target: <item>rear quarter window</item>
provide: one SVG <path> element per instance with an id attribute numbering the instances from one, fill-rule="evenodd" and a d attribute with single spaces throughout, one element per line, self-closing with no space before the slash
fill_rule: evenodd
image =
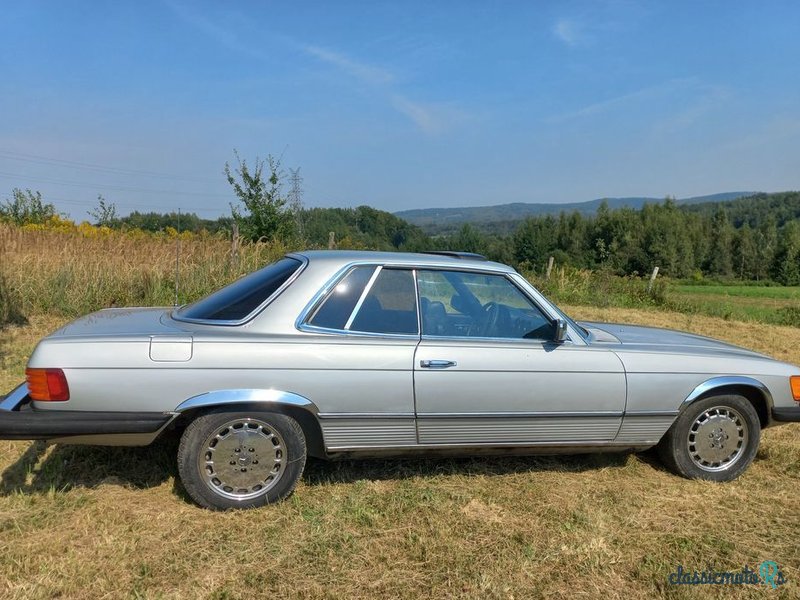
<path id="1" fill-rule="evenodd" d="M 302 266 L 302 262 L 294 258 L 286 257 L 270 265 L 239 279 L 202 299 L 179 309 L 175 314 L 177 319 L 217 321 L 240 321 L 246 318 L 275 295 L 279 290 Z"/>

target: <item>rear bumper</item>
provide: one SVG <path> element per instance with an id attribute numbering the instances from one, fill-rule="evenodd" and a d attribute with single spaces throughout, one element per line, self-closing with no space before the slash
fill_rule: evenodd
<path id="1" fill-rule="evenodd" d="M 0 401 L 0 439 L 13 440 L 53 439 L 75 436 L 119 434 L 149 434 L 158 432 L 175 416 L 171 413 L 151 412 L 113 412 L 49 410 L 36 410 L 32 407 L 25 385 L 21 385 Z"/>
<path id="2" fill-rule="evenodd" d="M 772 409 L 772 416 L 774 421 L 781 422 L 800 422 L 800 406 L 795 407 L 780 407 Z"/>

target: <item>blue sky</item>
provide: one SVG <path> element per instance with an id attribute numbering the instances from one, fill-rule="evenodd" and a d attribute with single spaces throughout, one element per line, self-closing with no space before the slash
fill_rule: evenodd
<path id="1" fill-rule="evenodd" d="M 132 210 L 184 210 L 212 218 L 228 212 L 232 195 L 221 171 L 236 147 L 242 157 L 281 155 L 284 167 L 301 168 L 305 203 L 310 206 L 372 206 L 393 211 L 410 208 L 528 202 L 568 202 L 620 196 L 682 197 L 735 190 L 775 191 L 800 188 L 800 5 L 796 2 L 350 2 L 55 2 L 6 2 L 0 26 L 0 200 L 9 197 L 13 187 L 38 189 L 61 210 L 81 220 L 101 194 L 124 214 Z"/>

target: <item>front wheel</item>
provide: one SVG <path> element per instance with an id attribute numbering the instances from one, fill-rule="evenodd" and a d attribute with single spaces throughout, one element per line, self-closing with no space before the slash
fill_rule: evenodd
<path id="1" fill-rule="evenodd" d="M 306 443 L 302 430 L 296 421 L 284 415 L 259 411 L 236 412 L 216 409 L 193 420 L 183 433 L 178 451 L 178 470 L 185 489 L 195 502 L 204 507 L 215 510 L 257 507 L 284 499 L 292 493 L 303 472 L 306 458 Z"/>
<path id="2" fill-rule="evenodd" d="M 737 395 L 718 395 L 694 402 L 681 413 L 659 444 L 659 453 L 666 466 L 675 473 L 691 479 L 701 479 L 724 482 L 735 479 L 750 465 L 756 454 L 760 439 L 760 420 L 752 404 L 744 397 Z"/>

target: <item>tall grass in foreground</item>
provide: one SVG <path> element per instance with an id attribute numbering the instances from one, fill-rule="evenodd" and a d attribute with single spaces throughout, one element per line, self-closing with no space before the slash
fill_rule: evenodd
<path id="1" fill-rule="evenodd" d="M 175 299 L 175 278 L 176 246 L 180 242 L 179 304 L 193 301 L 228 283 L 273 261 L 295 248 L 279 242 L 240 244 L 237 258 L 231 258 L 231 241 L 215 236 L 149 234 L 141 231 L 121 232 L 86 225 L 67 229 L 21 228 L 0 224 L 0 325 L 23 322 L 26 316 L 48 314 L 55 316 L 76 317 L 102 308 L 120 306 L 171 306 Z M 591 271 L 563 267 L 555 270 L 549 279 L 531 272 L 522 273 L 555 303 L 601 307 L 660 308 L 690 314 L 705 314 L 735 320 L 749 320 L 800 327 L 800 308 L 790 300 L 781 307 L 757 306 L 758 310 L 741 305 L 742 300 L 710 298 L 702 302 L 660 278 L 649 290 L 647 278 L 618 276 L 603 270 Z"/>
<path id="2" fill-rule="evenodd" d="M 554 302 L 575 305 L 588 305 L 600 307 L 608 307 L 613 306 L 630 307 L 664 306 L 667 302 L 667 285 L 664 280 L 657 280 L 650 289 L 648 285 L 648 279 L 633 276 L 621 277 L 610 272 L 601 270 L 596 271 L 561 267 L 554 270 L 549 280 L 541 275 L 528 272 L 522 272 L 538 289 Z"/>
<path id="3" fill-rule="evenodd" d="M 47 314 L 77 316 L 103 308 L 116 306 L 171 305 L 175 299 L 176 249 L 180 243 L 179 304 L 192 301 L 234 280 L 275 260 L 290 249 L 280 243 L 244 243 L 240 245 L 237 258 L 231 258 L 231 242 L 217 237 L 175 237 L 113 233 L 86 236 L 74 233 L 54 231 L 34 231 L 0 225 L 0 325 L 16 315 Z"/>

